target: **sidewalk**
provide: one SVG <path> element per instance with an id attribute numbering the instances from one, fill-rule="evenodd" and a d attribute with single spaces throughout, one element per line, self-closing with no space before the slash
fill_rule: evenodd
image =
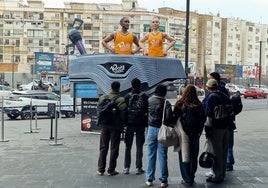
<path id="1" fill-rule="evenodd" d="M 5 139 L 10 142 L 0 142 L 0 188 L 105 188 L 132 188 L 145 187 L 145 175 L 135 175 L 135 144 L 132 152 L 133 160 L 132 158 L 131 174 L 127 175 L 121 173 L 119 175 L 112 177 L 96 175 L 98 154 L 99 139 L 99 135 L 93 134 L 85 134 L 80 132 L 80 115 L 75 118 L 59 119 L 58 138 L 64 138 L 56 142 L 63 144 L 56 146 L 50 145 L 48 141 L 39 139 L 50 137 L 50 119 L 46 119 L 38 120 L 37 126 L 41 128 L 37 133 L 23 133 L 29 131 L 30 122 L 25 120 L 5 121 Z M 248 111 L 243 111 L 237 118 L 237 122 L 238 132 L 235 133 L 235 145 L 234 152 L 236 163 L 232 172 L 227 172 L 226 180 L 222 184 L 217 185 L 205 182 L 205 175 L 206 169 L 198 168 L 194 187 L 201 188 L 205 187 L 252 188 L 268 188 L 268 151 L 267 138 L 268 132 L 267 121 L 268 123 L 267 109 L 262 110 Z M 169 187 L 173 188 L 182 187 L 179 183 L 181 179 L 178 160 L 178 155 L 169 148 Z M 121 141 L 120 152 L 117 168 L 120 173 L 123 170 L 124 150 L 124 145 Z M 144 147 L 144 170 L 146 167 L 146 147 Z M 155 187 L 159 187 L 158 174 L 157 170 L 156 175 Z M 203 145 L 204 137 L 202 135 L 200 149 Z M 35 128 L 35 121 L 32 121 L 32 127 Z"/>

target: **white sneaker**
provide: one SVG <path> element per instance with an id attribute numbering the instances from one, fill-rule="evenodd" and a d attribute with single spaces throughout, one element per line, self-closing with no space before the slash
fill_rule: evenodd
<path id="1" fill-rule="evenodd" d="M 206 173 L 205 172 L 206 177 L 214 177 L 215 175 L 212 169 L 210 169 L 210 171 Z"/>
<path id="2" fill-rule="evenodd" d="M 129 174 L 129 168 L 125 168 L 123 171 L 124 174 Z"/>
<path id="3" fill-rule="evenodd" d="M 146 180 L 146 185 L 149 186 L 153 186 L 153 182 L 148 180 L 147 182 Z"/>

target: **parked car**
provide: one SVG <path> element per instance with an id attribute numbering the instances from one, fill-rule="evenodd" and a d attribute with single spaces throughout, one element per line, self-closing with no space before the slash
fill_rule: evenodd
<path id="1" fill-rule="evenodd" d="M 267 94 L 268 94 L 268 87 L 265 85 L 253 85 L 253 87 L 256 87 L 262 90 Z"/>
<path id="2" fill-rule="evenodd" d="M 39 116 L 49 116 L 48 111 L 48 105 L 49 103 L 53 103 L 57 106 L 59 106 L 60 102 L 60 96 L 52 92 L 49 92 L 41 90 L 30 90 L 28 91 L 17 91 L 12 93 L 9 97 L 9 99 L 5 99 L 3 104 L 5 112 L 10 119 L 15 119 L 19 117 L 20 115 L 21 119 L 30 119 L 31 117 L 31 109 L 33 114 L 32 116 L 33 118 L 36 111 L 38 117 Z M 61 113 L 67 117 L 73 117 L 75 113 L 71 110 L 60 110 Z M 59 110 L 58 109 L 57 114 L 59 114 Z"/>
<path id="3" fill-rule="evenodd" d="M 204 89 L 200 88 L 197 86 L 195 86 L 196 90 L 198 96 L 204 96 L 205 94 L 205 93 Z M 184 87 L 185 86 L 182 86 L 177 89 L 177 94 L 180 95 L 182 94 Z"/>
<path id="4" fill-rule="evenodd" d="M 198 96 L 204 96 L 205 94 L 205 93 L 204 89 L 200 88 L 196 86 L 195 86 L 197 93 Z"/>
<path id="5" fill-rule="evenodd" d="M 258 88 L 254 87 L 251 87 L 247 89 L 246 90 L 244 93 L 244 97 L 245 99 L 249 97 L 256 98 L 266 98 L 267 96 L 267 94 L 262 90 Z"/>
<path id="6" fill-rule="evenodd" d="M 9 97 L 12 92 L 13 90 L 14 92 L 14 89 L 10 87 L 2 85 L 0 85 L 0 97 L 5 97 L 3 98 Z"/>
<path id="7" fill-rule="evenodd" d="M 236 85 L 231 83 L 227 83 L 225 86 L 226 89 L 231 93 L 240 93 L 238 94 L 243 95 L 246 89 L 247 88 L 243 85 Z"/>
<path id="8" fill-rule="evenodd" d="M 53 84 L 47 81 L 42 81 L 42 87 L 41 89 L 40 86 L 40 80 L 33 80 L 33 81 L 27 84 L 23 84 L 19 86 L 18 90 L 22 91 L 31 90 L 38 90 L 42 89 L 42 88 L 47 89 L 49 84 L 52 84 L 53 87 Z"/>

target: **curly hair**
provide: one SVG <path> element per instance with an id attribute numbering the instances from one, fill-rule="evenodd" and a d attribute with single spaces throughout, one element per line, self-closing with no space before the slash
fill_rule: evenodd
<path id="1" fill-rule="evenodd" d="M 188 84 L 184 90 L 183 90 L 181 98 L 175 103 L 174 108 L 180 106 L 184 105 L 183 104 L 187 106 L 194 106 L 202 104 L 200 100 L 198 98 L 196 89 L 194 85 L 190 84 L 189 85 Z"/>

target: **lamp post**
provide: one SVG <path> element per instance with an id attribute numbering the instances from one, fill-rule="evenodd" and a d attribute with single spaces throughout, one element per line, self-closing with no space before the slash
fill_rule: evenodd
<path id="1" fill-rule="evenodd" d="M 14 55 L 15 51 L 14 47 L 15 49 L 14 35 L 14 21 L 13 23 L 13 27 L 12 36 L 13 40 L 12 45 L 12 60 L 11 58 L 12 66 L 12 88 L 14 88 L 14 68 L 15 58 Z"/>
<path id="2" fill-rule="evenodd" d="M 14 46 L 15 46 L 13 43 L 12 57 L 11 62 L 12 60 L 12 88 L 14 88 L 14 62 L 15 64 L 14 59 L 15 59 L 14 54 Z"/>
<path id="3" fill-rule="evenodd" d="M 262 57 L 262 42 L 266 42 L 264 41 L 259 41 L 260 46 L 259 55 L 259 76 L 258 74 L 259 80 L 259 87 L 260 89 L 261 81 L 261 75 L 262 67 L 261 63 Z"/>
<path id="4" fill-rule="evenodd" d="M 211 53 L 207 53 L 205 48 L 203 55 L 203 69 L 204 83 L 203 81 L 204 89 L 206 84 L 206 83 L 208 79 L 207 76 L 206 60 L 206 55 L 213 55 Z"/>
<path id="5" fill-rule="evenodd" d="M 185 36 L 186 34 L 185 39 L 185 67 L 186 79 L 188 79 L 189 68 L 188 67 L 188 62 L 189 46 L 189 25 L 190 9 L 190 0 L 186 0 L 186 29 Z M 187 85 L 187 82 L 186 83 Z"/>

